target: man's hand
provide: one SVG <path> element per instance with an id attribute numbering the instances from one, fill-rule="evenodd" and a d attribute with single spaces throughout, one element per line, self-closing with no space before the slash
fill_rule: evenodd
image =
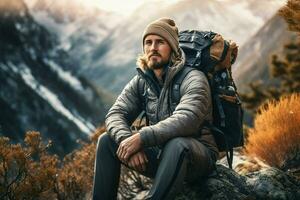
<path id="1" fill-rule="evenodd" d="M 142 150 L 132 155 L 129 160 L 127 164 L 127 165 L 135 170 L 140 172 L 144 172 L 146 169 L 146 165 L 148 162 L 147 156 L 146 155 L 144 151 L 145 150 Z"/>
<path id="2" fill-rule="evenodd" d="M 135 153 L 139 151 L 142 147 L 141 139 L 140 137 L 140 133 L 137 133 L 127 138 L 121 142 L 118 148 L 117 153 L 118 158 L 124 163 L 127 163 L 129 158 Z"/>

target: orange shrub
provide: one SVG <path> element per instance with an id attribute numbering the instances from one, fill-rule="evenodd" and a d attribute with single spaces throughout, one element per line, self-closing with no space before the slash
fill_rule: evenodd
<path id="1" fill-rule="evenodd" d="M 277 102 L 269 102 L 264 106 L 260 108 L 259 113 L 256 117 L 254 123 L 254 128 L 249 130 L 248 141 L 246 145 L 246 153 L 257 157 L 264 161 L 271 166 L 274 166 L 280 168 L 286 168 L 287 163 L 291 163 L 291 160 L 296 159 L 299 159 L 300 147 L 300 94 L 293 94 L 287 97 L 283 97 Z M 297 160 L 293 162 L 297 162 Z"/>
<path id="2" fill-rule="evenodd" d="M 6 200 L 21 199 L 56 199 L 60 200 L 75 199 L 86 199 L 91 193 L 93 178 L 93 171 L 95 152 L 95 142 L 83 143 L 81 148 L 75 150 L 70 154 L 65 157 L 63 161 L 55 155 L 50 155 L 47 150 L 51 143 L 45 144 L 43 143 L 39 132 L 27 132 L 24 140 L 25 144 L 24 146 L 17 144 L 11 144 L 8 138 L 4 137 L 0 137 L 0 199 Z M 101 134 L 101 129 L 97 129 L 94 137 Z"/>
<path id="3" fill-rule="evenodd" d="M 54 191 L 53 189 L 56 181 L 56 175 L 58 172 L 58 168 L 59 160 L 57 156 L 48 154 L 46 150 L 49 144 L 43 144 L 39 132 L 27 132 L 25 139 L 25 146 L 23 147 L 19 144 L 10 144 L 9 139 L 4 137 L 0 137 L 0 199 L 45 199 L 51 197 Z"/>
<path id="4" fill-rule="evenodd" d="M 24 141 L 25 145 L 15 144 L 11 144 L 9 138 L 5 137 L 0 137 L 0 199 L 6 200 L 23 199 L 55 199 L 60 200 L 87 199 L 91 199 L 94 172 L 94 168 L 96 144 L 98 137 L 105 131 L 105 127 L 100 127 L 94 132 L 90 142 L 85 143 L 81 142 L 82 146 L 71 153 L 65 156 L 62 161 L 58 156 L 49 154 L 47 150 L 51 143 L 43 143 L 39 132 L 27 132 Z M 133 198 L 138 192 L 149 188 L 150 180 L 124 167 L 122 167 L 122 171 L 120 179 L 119 197 L 122 199 L 128 197 Z"/>
<path id="5" fill-rule="evenodd" d="M 82 147 L 80 149 L 76 149 L 70 154 L 66 155 L 62 163 L 63 164 L 59 171 L 57 179 L 57 198 L 65 200 L 70 199 L 70 200 L 75 199 L 90 199 L 93 184 L 94 168 L 95 156 L 96 144 L 99 136 L 105 131 L 105 127 L 98 127 L 92 135 L 91 142 L 85 143 L 81 142 Z"/>

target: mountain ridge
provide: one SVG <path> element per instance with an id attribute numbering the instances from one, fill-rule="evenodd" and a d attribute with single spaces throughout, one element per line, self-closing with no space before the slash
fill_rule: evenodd
<path id="1" fill-rule="evenodd" d="M 250 38 L 246 44 L 240 48 L 237 63 L 233 68 L 233 75 L 236 81 L 237 86 L 241 92 L 248 92 L 249 90 L 248 85 L 252 82 L 258 80 L 262 80 L 265 84 L 268 83 L 275 82 L 270 79 L 269 72 L 271 57 L 269 57 L 273 54 L 280 54 L 283 52 L 283 48 L 284 44 L 288 42 L 295 37 L 295 34 L 287 30 L 287 25 L 283 19 L 279 16 L 276 13 L 254 36 Z"/>
<path id="2" fill-rule="evenodd" d="M 228 4 L 224 4 L 217 1 L 210 1 L 206 4 L 201 5 L 201 1 L 188 0 L 190 1 L 178 2 L 178 3 L 160 10 L 152 10 L 147 7 L 143 8 L 149 10 L 143 15 L 139 13 L 144 13 L 143 9 L 138 10 L 128 20 L 128 22 L 124 22 L 123 26 L 119 26 L 115 29 L 103 41 L 94 52 L 93 59 L 93 65 L 82 72 L 87 76 L 92 78 L 97 84 L 106 87 L 113 92 L 118 93 L 130 78 L 134 76 L 135 60 L 138 54 L 141 53 L 142 48 L 141 39 L 144 27 L 153 20 L 164 16 L 168 16 L 174 19 L 178 25 L 180 30 L 189 29 L 211 30 L 222 33 L 225 38 L 232 39 L 239 43 L 243 43 L 247 37 L 254 35 L 256 30 L 262 25 L 267 16 L 254 16 L 246 5 L 237 2 L 235 6 L 243 10 L 233 11 L 232 5 Z M 277 10 L 275 6 L 266 11 L 270 17 Z M 240 16 L 242 12 L 249 13 Z M 230 26 L 223 26 L 223 24 L 230 24 Z M 112 84 L 107 84 L 108 79 Z M 225 18 L 223 12 L 227 13 Z M 136 19 L 136 15 L 141 17 Z M 247 27 L 253 27 L 251 30 Z M 151 13 L 147 16 L 147 12 Z M 181 12 L 173 10 L 180 10 Z M 125 78 L 124 74 L 127 74 Z"/>
<path id="3" fill-rule="evenodd" d="M 36 23 L 22 0 L 5 0 L 3 4 L 0 4 L 0 10 L 4 10 L 0 15 L 0 103 L 1 113 L 0 117 L 1 135 L 8 136 L 15 142 L 22 141 L 24 136 L 25 132 L 30 130 L 39 131 L 43 134 L 43 138 L 53 140 L 54 144 L 53 151 L 61 155 L 70 152 L 77 144 L 77 139 L 86 140 L 89 135 L 100 123 L 104 121 L 104 116 L 108 108 L 97 91 L 79 77 L 67 69 L 74 67 L 70 61 L 67 53 L 56 48 L 59 43 L 55 35 L 51 34 L 43 27 Z"/>

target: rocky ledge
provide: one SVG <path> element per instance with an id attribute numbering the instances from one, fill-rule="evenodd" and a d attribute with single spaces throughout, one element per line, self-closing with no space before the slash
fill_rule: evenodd
<path id="1" fill-rule="evenodd" d="M 235 157 L 236 161 L 233 166 L 234 170 L 226 167 L 225 159 L 219 161 L 216 168 L 217 173 L 198 182 L 192 185 L 185 184 L 182 192 L 176 197 L 176 200 L 221 200 L 265 200 L 296 200 L 300 199 L 300 178 L 296 173 L 292 173 L 288 171 L 284 171 L 267 165 L 258 160 L 241 155 L 236 155 Z M 130 199 L 143 199 L 143 198 L 147 192 L 146 188 L 150 188 L 151 184 L 150 180 L 148 179 L 143 183 L 148 183 L 147 186 L 140 190 L 136 194 L 132 195 Z"/>
<path id="2" fill-rule="evenodd" d="M 258 199 L 295 200 L 300 199 L 300 180 L 293 175 L 271 167 L 262 169 L 259 171 L 249 173 L 245 175 L 241 175 L 234 171 L 222 165 L 217 165 L 217 174 L 201 182 L 194 185 L 186 185 L 182 193 L 175 199 L 180 200 L 184 199 L 211 200 L 217 200 L 221 199 L 226 200 Z"/>

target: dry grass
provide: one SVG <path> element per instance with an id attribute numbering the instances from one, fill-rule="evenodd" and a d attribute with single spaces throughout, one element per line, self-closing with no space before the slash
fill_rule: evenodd
<path id="1" fill-rule="evenodd" d="M 90 199 L 93 184 L 94 168 L 95 156 L 96 144 L 99 136 L 105 131 L 105 127 L 98 127 L 94 132 L 91 137 L 91 141 L 87 143 L 80 142 L 82 146 L 80 149 L 75 150 L 64 158 L 57 177 L 57 182 L 56 189 L 57 199 L 65 200 L 70 199 L 70 200 L 77 199 Z"/>
<path id="2" fill-rule="evenodd" d="M 287 97 L 283 97 L 277 102 L 271 102 L 267 103 L 265 107 L 260 108 L 259 113 L 256 117 L 254 124 L 254 128 L 249 130 L 249 134 L 248 141 L 246 145 L 246 153 L 252 155 L 261 159 L 271 166 L 274 166 L 280 168 L 284 168 L 287 163 L 296 158 L 299 157 L 300 149 L 300 94 L 294 94 Z"/>
<path id="3" fill-rule="evenodd" d="M 43 143 L 39 132 L 27 132 L 24 141 L 25 145 L 17 144 L 12 144 L 8 138 L 4 137 L 0 137 L 0 199 L 6 200 L 23 199 L 55 199 L 60 200 L 87 199 L 91 199 L 94 172 L 94 168 L 96 144 L 99 136 L 105 131 L 105 127 L 100 127 L 93 133 L 90 141 L 85 143 L 80 141 L 81 147 L 75 150 L 71 153 L 65 156 L 63 160 L 56 156 L 48 153 L 48 147 L 52 145 L 51 142 Z M 119 195 L 120 199 L 129 199 L 135 197 L 137 193 L 143 190 L 149 189 L 150 180 L 123 166 L 120 180 Z"/>

